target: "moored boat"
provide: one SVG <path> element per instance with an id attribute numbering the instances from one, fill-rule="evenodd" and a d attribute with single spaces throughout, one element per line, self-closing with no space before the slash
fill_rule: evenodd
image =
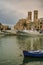
<path id="1" fill-rule="evenodd" d="M 43 33 L 38 32 L 40 31 L 32 30 L 18 30 L 17 33 L 18 35 L 27 36 L 43 36 Z"/>
<path id="2" fill-rule="evenodd" d="M 23 51 L 24 58 L 25 57 L 43 57 L 43 51 L 38 50 L 36 51 Z"/>
<path id="3" fill-rule="evenodd" d="M 0 31 L 0 36 L 4 36 L 4 32 Z"/>

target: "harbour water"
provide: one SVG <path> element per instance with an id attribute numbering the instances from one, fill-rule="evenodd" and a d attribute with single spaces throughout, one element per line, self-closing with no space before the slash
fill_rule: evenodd
<path id="1" fill-rule="evenodd" d="M 43 37 L 30 37 L 16 36 L 0 36 L 0 65 L 43 65 L 43 58 L 24 58 L 23 54 L 23 50 L 43 50 Z"/>

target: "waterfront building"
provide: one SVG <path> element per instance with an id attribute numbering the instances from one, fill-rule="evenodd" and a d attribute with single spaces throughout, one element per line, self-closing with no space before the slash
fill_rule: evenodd
<path id="1" fill-rule="evenodd" d="M 14 27 L 15 30 L 24 30 L 25 29 L 26 19 L 20 19 Z"/>
<path id="2" fill-rule="evenodd" d="M 39 21 L 39 29 L 42 30 L 43 30 L 43 18 L 40 18 Z"/>
<path id="3" fill-rule="evenodd" d="M 4 25 L 0 23 L 0 30 L 11 30 L 11 28 L 9 26 L 5 25 Z"/>
<path id="4" fill-rule="evenodd" d="M 34 10 L 33 22 L 32 19 L 32 12 L 30 12 L 32 11 L 28 12 L 28 17 L 25 19 L 20 19 L 14 27 L 15 30 L 25 30 L 23 29 L 31 30 L 33 28 L 35 30 L 40 31 L 38 30 L 43 30 L 43 18 L 38 18 L 38 10 Z"/>

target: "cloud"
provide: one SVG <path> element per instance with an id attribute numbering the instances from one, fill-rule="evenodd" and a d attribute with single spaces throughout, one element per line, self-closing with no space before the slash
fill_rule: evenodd
<path id="1" fill-rule="evenodd" d="M 0 21 L 3 23 L 11 24 L 15 24 L 19 19 L 20 18 L 21 18 L 25 17 L 23 18 L 27 17 L 27 13 L 28 11 L 32 11 L 32 13 L 35 9 L 39 10 L 39 17 L 43 17 L 43 13 L 42 15 L 43 11 L 43 0 L 0 0 Z"/>

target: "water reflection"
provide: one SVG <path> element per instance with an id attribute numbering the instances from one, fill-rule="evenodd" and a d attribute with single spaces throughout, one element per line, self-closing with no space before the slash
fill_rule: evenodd
<path id="1" fill-rule="evenodd" d="M 31 63 L 33 65 L 34 62 L 37 62 L 35 63 L 39 62 L 39 64 L 43 62 L 43 58 L 35 58 L 25 57 L 24 56 L 23 61 L 21 65 L 26 65 L 28 62 L 28 64 Z"/>
<path id="2" fill-rule="evenodd" d="M 19 36 L 17 37 L 18 41 L 17 41 L 19 45 L 19 48 L 22 50 L 43 50 L 43 37 L 21 37 Z"/>
<path id="3" fill-rule="evenodd" d="M 0 65 L 20 65 L 21 64 L 21 65 L 40 65 L 41 62 L 41 65 L 43 65 L 43 62 L 42 62 L 43 61 L 43 58 L 41 58 L 39 59 L 37 58 L 37 59 L 34 59 L 34 58 L 26 58 L 20 54 L 24 54 L 22 53 L 23 50 L 37 50 L 37 49 L 43 49 L 43 38 L 41 37 L 40 39 L 39 37 L 33 37 L 33 38 L 32 37 L 22 37 L 22 36 L 3 36 L 3 37 L 0 37 Z M 38 60 L 37 59 L 38 59 Z"/>
<path id="4" fill-rule="evenodd" d="M 19 47 L 22 51 L 25 50 L 29 50 L 27 51 L 32 50 L 43 50 L 43 37 L 22 37 L 18 36 L 17 39 L 19 41 L 17 41 L 19 45 Z M 36 65 L 39 64 L 37 65 L 43 64 L 43 58 L 33 58 L 25 57 L 24 56 L 23 61 L 21 65 L 28 65 L 33 64 L 31 65 Z"/>

